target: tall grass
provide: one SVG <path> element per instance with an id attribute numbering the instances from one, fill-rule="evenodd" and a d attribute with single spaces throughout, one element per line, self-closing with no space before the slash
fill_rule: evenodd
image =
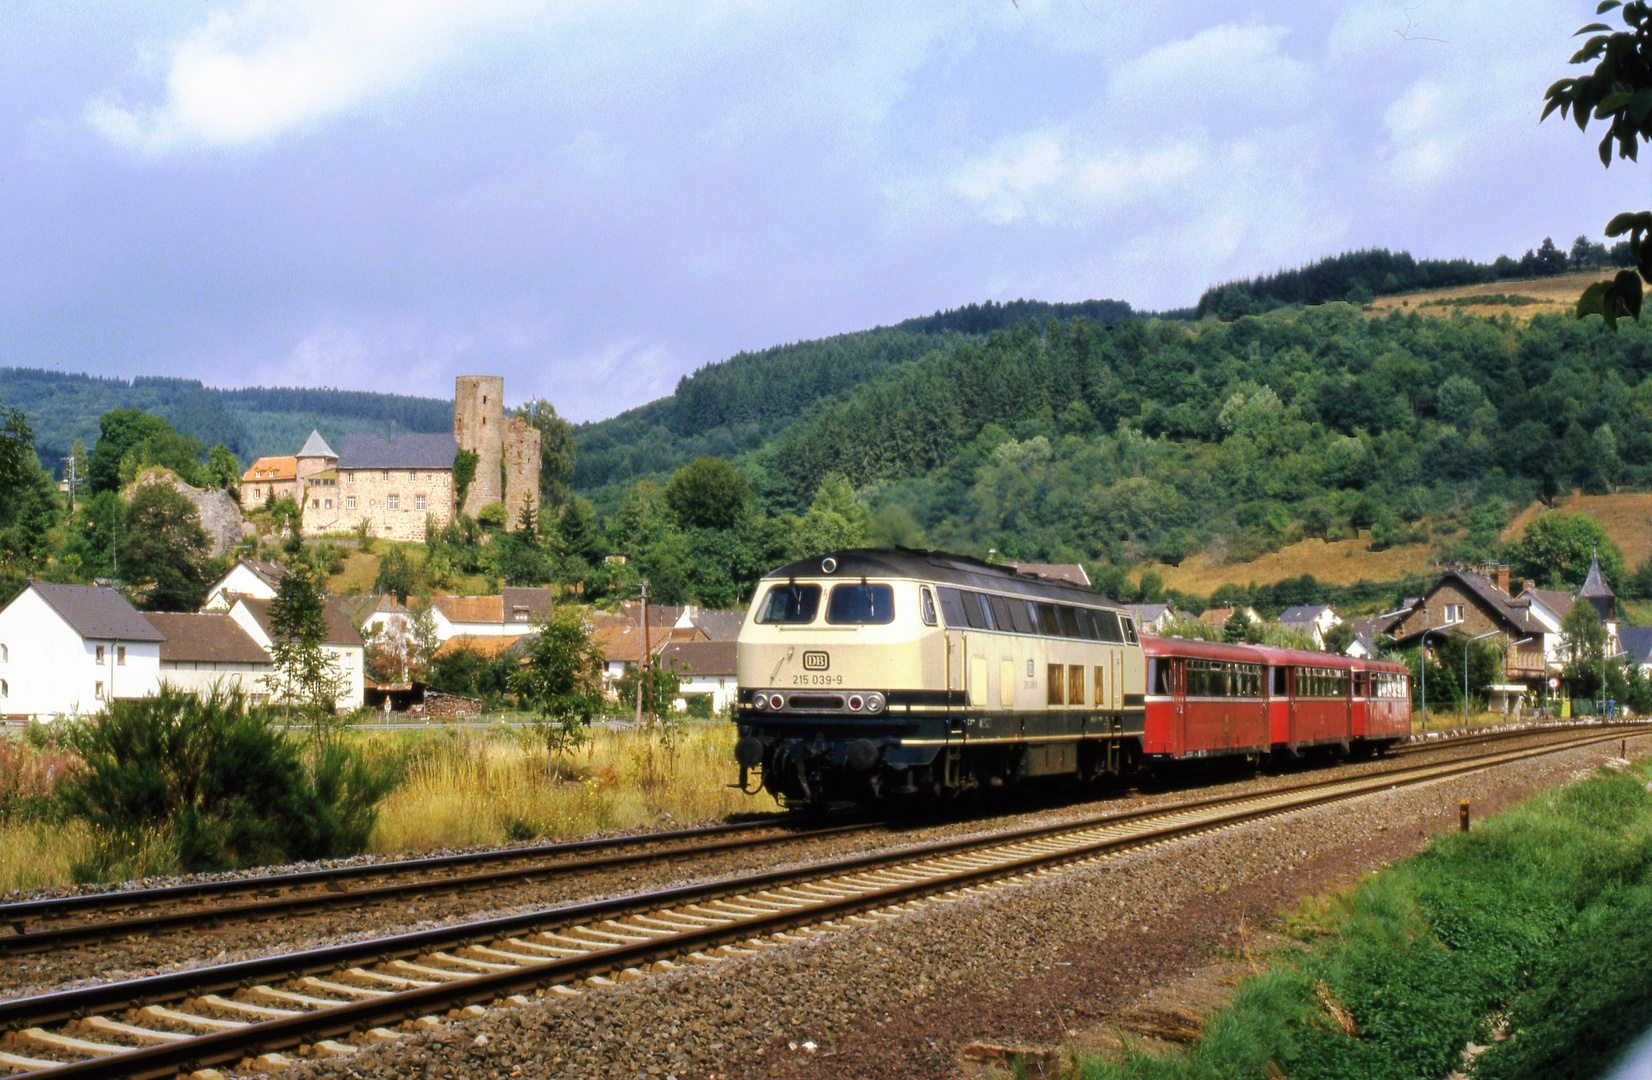
<path id="1" fill-rule="evenodd" d="M 499 729 L 482 733 L 446 733 L 414 740 L 370 734 L 368 754 L 403 757 L 403 783 L 381 803 L 369 850 L 387 853 L 545 837 L 553 840 L 607 830 L 658 827 L 719 818 L 740 810 L 773 808 L 726 786 L 732 778 L 732 724 L 692 722 L 654 731 L 598 729 L 586 745 L 566 755 L 552 755 L 532 730 Z"/>

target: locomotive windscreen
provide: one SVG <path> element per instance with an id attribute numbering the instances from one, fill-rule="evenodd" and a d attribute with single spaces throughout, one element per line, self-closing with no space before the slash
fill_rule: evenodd
<path id="1" fill-rule="evenodd" d="M 893 588 L 887 584 L 839 584 L 833 587 L 828 601 L 827 622 L 833 624 L 888 624 L 894 620 Z"/>
<path id="2" fill-rule="evenodd" d="M 820 586 L 807 584 L 785 584 L 772 586 L 766 595 L 757 617 L 759 623 L 780 623 L 803 624 L 813 622 L 819 607 L 821 592 Z"/>

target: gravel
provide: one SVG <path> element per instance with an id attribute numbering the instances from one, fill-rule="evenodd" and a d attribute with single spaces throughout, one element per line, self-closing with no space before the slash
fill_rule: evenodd
<path id="1" fill-rule="evenodd" d="M 1472 799 L 1476 818 L 1581 775 L 1617 752 L 1615 742 L 1454 778 L 1141 849 L 891 920 L 818 935 L 808 943 L 520 1008 L 502 1009 L 336 1060 L 303 1062 L 292 1075 L 321 1077 L 490 1076 L 715 1077 L 896 1077 L 960 1075 L 963 1046 L 976 1039 L 1048 1047 L 1136 1002 L 1156 984 L 1184 976 L 1208 960 L 1241 922 L 1266 919 L 1297 898 L 1344 886 L 1360 875 L 1422 848 L 1434 832 L 1456 827 L 1458 799 Z M 1651 736 L 1629 740 L 1642 754 L 1652 749 Z"/>

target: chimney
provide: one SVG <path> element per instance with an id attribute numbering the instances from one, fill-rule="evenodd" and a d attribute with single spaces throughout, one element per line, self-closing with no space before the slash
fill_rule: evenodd
<path id="1" fill-rule="evenodd" d="M 1510 592 L 1510 567 L 1506 564 L 1498 564 L 1496 578 L 1500 590 L 1507 594 Z"/>
<path id="2" fill-rule="evenodd" d="M 1523 583 L 1523 592 L 1536 590 L 1536 582 L 1530 579 L 1526 579 Z"/>

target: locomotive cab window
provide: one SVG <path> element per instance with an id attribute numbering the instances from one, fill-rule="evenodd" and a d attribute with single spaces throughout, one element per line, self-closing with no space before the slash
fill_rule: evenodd
<path id="1" fill-rule="evenodd" d="M 1124 639 L 1120 626 L 1118 615 L 1114 612 L 1108 611 L 1096 611 L 1092 613 L 1101 641 L 1112 643 L 1122 643 Z"/>
<path id="2" fill-rule="evenodd" d="M 889 585 L 856 583 L 833 586 L 828 602 L 826 620 L 832 624 L 888 624 L 894 620 L 893 588 Z"/>
<path id="3" fill-rule="evenodd" d="M 927 586 L 920 589 L 921 601 L 921 613 L 923 624 L 934 627 L 937 623 L 935 604 L 931 591 Z"/>
<path id="4" fill-rule="evenodd" d="M 817 585 L 786 584 L 771 586 L 757 615 L 757 622 L 765 624 L 805 624 L 813 622 L 818 611 L 822 588 Z"/>
<path id="5" fill-rule="evenodd" d="M 1128 615 L 1122 615 L 1120 618 L 1124 639 L 1126 643 L 1133 645 L 1138 644 L 1138 639 L 1136 629 L 1132 617 Z"/>

